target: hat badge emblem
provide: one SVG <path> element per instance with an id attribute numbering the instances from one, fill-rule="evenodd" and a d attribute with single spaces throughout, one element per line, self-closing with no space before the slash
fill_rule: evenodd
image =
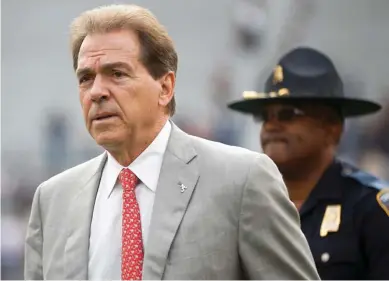
<path id="1" fill-rule="evenodd" d="M 283 70 L 282 66 L 278 65 L 274 68 L 273 75 L 273 84 L 276 84 L 282 82 L 284 78 L 283 75 Z"/>

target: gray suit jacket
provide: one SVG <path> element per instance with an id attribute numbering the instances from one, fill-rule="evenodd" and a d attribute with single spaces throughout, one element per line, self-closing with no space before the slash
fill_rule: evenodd
<path id="1" fill-rule="evenodd" d="M 266 156 L 242 148 L 232 147 L 191 136 L 183 132 L 173 124 L 171 135 L 163 162 L 155 199 L 148 240 L 145 251 L 143 279 L 319 279 L 308 244 L 300 228 L 298 212 L 288 198 L 288 194 L 281 176 L 274 163 Z M 26 240 L 25 263 L 25 279 L 88 279 L 88 253 L 90 230 L 93 209 L 99 182 L 106 159 L 106 153 L 98 157 L 64 172 L 46 181 L 38 187 L 34 197 Z M 181 183 L 187 189 L 181 192 Z"/>

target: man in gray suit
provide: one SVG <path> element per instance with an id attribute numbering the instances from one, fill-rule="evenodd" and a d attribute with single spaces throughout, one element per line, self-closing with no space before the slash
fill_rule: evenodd
<path id="1" fill-rule="evenodd" d="M 306 239 L 300 229 L 298 212 L 290 201 L 282 178 L 274 163 L 266 156 L 240 148 L 227 146 L 188 135 L 175 126 L 170 120 L 175 108 L 174 91 L 177 63 L 177 55 L 172 42 L 165 29 L 148 10 L 132 5 L 112 5 L 85 12 L 72 23 L 71 38 L 74 67 L 78 78 L 80 99 L 87 129 L 98 144 L 106 150 L 104 154 L 49 179 L 38 187 L 34 197 L 26 241 L 25 279 L 90 279 L 88 280 L 182 279 L 319 279 Z"/>

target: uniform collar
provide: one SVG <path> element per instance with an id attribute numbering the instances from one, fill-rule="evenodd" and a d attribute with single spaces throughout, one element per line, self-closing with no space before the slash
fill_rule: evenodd
<path id="1" fill-rule="evenodd" d="M 312 190 L 306 201 L 305 201 L 300 210 L 300 216 L 312 209 L 320 201 L 339 201 L 342 197 L 342 174 L 343 168 L 342 164 L 338 159 L 334 159 L 332 163 L 329 165 L 316 185 Z"/>

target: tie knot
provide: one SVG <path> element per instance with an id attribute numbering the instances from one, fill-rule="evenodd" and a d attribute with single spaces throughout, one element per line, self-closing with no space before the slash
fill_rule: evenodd
<path id="1" fill-rule="evenodd" d="M 125 168 L 120 172 L 119 179 L 120 181 L 124 190 L 126 191 L 130 191 L 134 190 L 138 182 L 138 178 L 137 177 L 130 169 L 126 168 Z"/>

